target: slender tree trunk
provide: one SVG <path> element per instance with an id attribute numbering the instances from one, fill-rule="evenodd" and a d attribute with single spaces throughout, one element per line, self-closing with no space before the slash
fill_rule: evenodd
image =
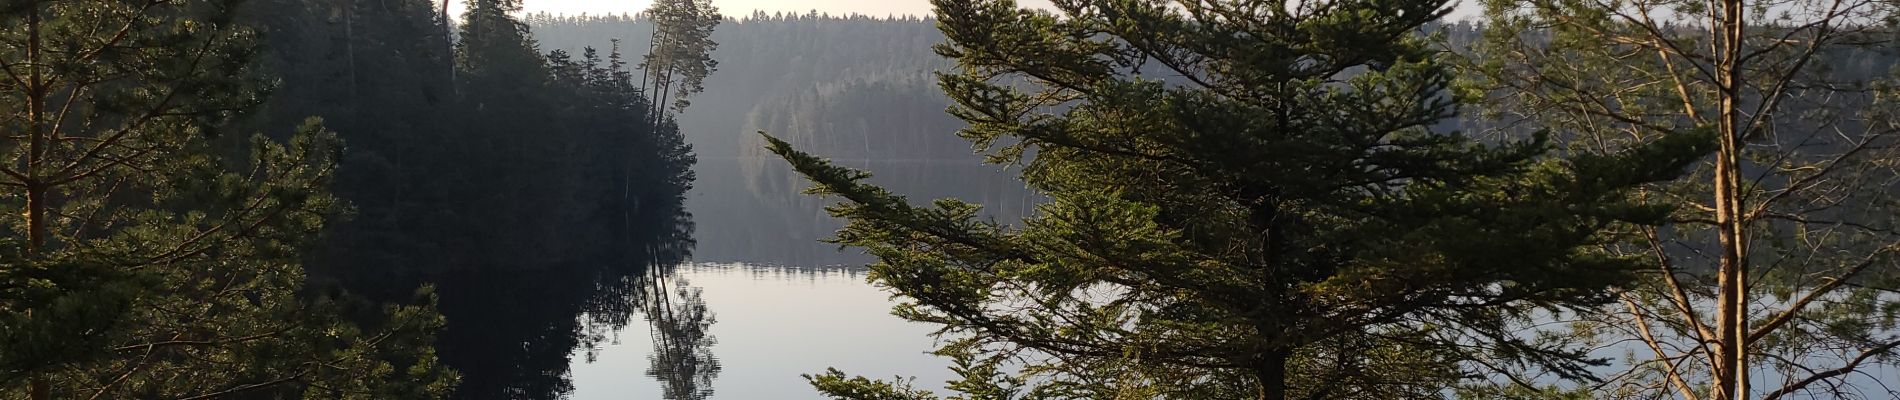
<path id="1" fill-rule="evenodd" d="M 351 99 L 351 107 L 352 115 L 356 113 L 359 96 L 357 64 L 354 49 L 354 0 L 345 0 L 343 4 L 346 29 L 346 51 L 349 73 L 349 87 Z"/>
<path id="2" fill-rule="evenodd" d="M 666 109 L 665 103 L 670 96 L 673 85 L 674 69 L 669 68 L 665 70 L 665 76 L 662 80 L 663 84 L 660 88 L 661 92 L 659 99 L 655 104 L 655 129 L 657 130 L 661 122 L 663 122 Z"/>
<path id="3" fill-rule="evenodd" d="M 41 65 L 40 12 L 37 1 L 29 4 L 27 27 L 29 37 L 26 52 L 27 66 L 30 70 L 27 90 L 29 121 L 29 146 L 26 162 L 21 171 L 28 177 L 22 183 L 26 188 L 28 200 L 24 212 L 27 226 L 28 242 L 25 252 L 29 259 L 41 256 L 47 240 L 48 228 L 46 224 L 47 205 L 46 195 L 49 187 L 40 181 L 41 166 L 45 152 L 47 129 L 45 122 L 45 83 Z M 31 400 L 49 400 L 51 391 L 50 384 L 43 375 L 36 375 L 29 379 L 28 395 Z"/>
<path id="4" fill-rule="evenodd" d="M 672 84 L 671 80 L 672 72 L 672 68 L 668 66 L 655 72 L 654 93 L 649 95 L 653 101 L 650 113 L 653 118 L 653 125 L 657 131 L 660 124 L 664 120 L 665 106 Z"/>
<path id="5" fill-rule="evenodd" d="M 36 376 L 30 380 L 29 387 L 29 400 L 50 400 L 49 384 L 45 378 Z"/>
<path id="6" fill-rule="evenodd" d="M 640 66 L 642 74 L 641 90 L 651 99 L 654 91 L 649 87 L 654 76 L 653 67 L 657 60 L 657 56 L 653 53 L 657 47 L 660 33 L 658 23 L 650 14 L 647 17 L 648 23 L 652 25 L 651 32 L 649 38 L 649 51 L 644 55 L 644 59 Z"/>
<path id="7" fill-rule="evenodd" d="M 657 114 L 657 105 L 661 101 L 656 96 L 657 91 L 654 86 L 658 84 L 658 74 L 654 68 L 664 64 L 655 52 L 661 39 L 662 31 L 658 20 L 650 12 L 647 16 L 648 23 L 652 25 L 649 41 L 649 50 L 641 64 L 642 74 L 642 81 L 641 86 L 643 93 L 649 100 L 649 131 L 658 132 L 660 119 Z M 631 160 L 627 168 L 629 178 L 622 182 L 622 194 L 623 228 L 631 235 L 631 215 L 633 211 L 634 205 L 630 200 L 631 170 Z"/>
<path id="8" fill-rule="evenodd" d="M 622 190 L 620 196 L 621 200 L 619 207 L 622 212 L 622 222 L 620 232 L 621 236 L 631 242 L 632 235 L 631 222 L 631 215 L 633 211 L 630 189 L 631 167 L 630 162 L 625 162 L 617 173 L 620 186 Z"/>
<path id="9" fill-rule="evenodd" d="M 24 251 L 29 258 L 40 256 L 47 240 L 48 229 L 46 221 L 47 208 L 46 199 L 47 186 L 31 178 L 26 184 L 27 202 L 25 213 L 28 227 L 28 245 Z M 37 170 L 44 140 L 43 130 L 39 128 L 40 98 L 36 96 L 31 107 L 34 121 L 28 166 L 27 171 Z M 29 380 L 29 399 L 34 400 L 50 400 L 50 385 L 44 376 L 36 375 Z M 39 84 L 36 77 L 34 84 Z"/>
<path id="10" fill-rule="evenodd" d="M 1720 87 L 1719 149 L 1715 175 L 1716 218 L 1720 235 L 1719 241 L 1723 251 L 1718 273 L 1719 297 L 1718 325 L 1721 345 L 1717 347 L 1715 399 L 1742 400 L 1748 396 L 1747 289 L 1747 256 L 1746 223 L 1742 207 L 1739 167 L 1744 134 L 1739 111 L 1742 79 L 1740 60 L 1745 9 L 1742 0 L 1723 0 L 1721 19 L 1715 24 L 1721 31 L 1717 65 Z"/>
<path id="11" fill-rule="evenodd" d="M 456 86 L 457 75 L 454 51 L 454 37 L 452 20 L 448 11 L 451 0 L 442 0 L 440 17 L 444 30 L 444 44 L 447 69 L 449 79 L 448 84 L 451 94 L 459 94 L 459 90 Z"/>
<path id="12" fill-rule="evenodd" d="M 45 223 L 47 186 L 41 182 L 42 165 L 47 143 L 47 128 L 45 118 L 46 87 L 42 73 L 39 28 L 40 20 L 37 0 L 31 7 L 28 19 L 28 45 L 26 55 L 30 71 L 27 89 L 29 122 L 29 145 L 26 163 L 21 171 L 28 177 L 22 184 L 26 187 L 28 199 L 25 214 L 28 227 L 29 245 L 26 251 L 30 256 L 37 255 L 46 242 L 47 228 Z"/>
<path id="13" fill-rule="evenodd" d="M 25 252 L 30 256 L 38 256 L 46 243 L 49 230 L 45 219 L 48 213 L 47 198 L 48 187 L 44 184 L 37 182 L 29 182 L 26 187 L 27 195 L 27 203 L 25 212 L 27 221 L 29 245 Z M 34 142 L 40 142 L 41 138 L 35 137 Z"/>
<path id="14" fill-rule="evenodd" d="M 1287 398 L 1288 390 L 1286 383 L 1288 361 L 1291 356 L 1291 351 L 1284 349 L 1278 349 L 1264 353 L 1254 369 L 1255 378 L 1259 386 L 1256 398 L 1260 400 L 1282 400 Z"/>

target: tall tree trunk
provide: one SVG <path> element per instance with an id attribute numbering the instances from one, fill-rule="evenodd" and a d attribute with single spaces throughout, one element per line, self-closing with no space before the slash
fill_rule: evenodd
<path id="1" fill-rule="evenodd" d="M 29 258 L 40 256 L 47 239 L 48 230 L 45 218 L 47 213 L 46 196 L 47 186 L 38 182 L 28 181 L 26 190 L 28 199 L 25 212 L 28 228 L 28 245 L 24 251 Z M 34 103 L 35 125 L 29 159 L 29 170 L 33 170 L 37 163 L 43 142 L 43 132 L 38 128 L 37 115 L 40 102 L 36 99 Z M 50 400 L 50 384 L 43 376 L 35 375 L 29 380 L 29 399 L 34 400 Z M 29 317 L 32 311 L 28 309 Z"/>
<path id="2" fill-rule="evenodd" d="M 665 104 L 670 96 L 673 86 L 674 70 L 669 67 L 665 72 L 659 100 L 655 105 L 656 112 L 655 113 L 656 120 L 655 125 L 656 129 L 662 121 L 667 108 Z"/>
<path id="3" fill-rule="evenodd" d="M 29 245 L 26 251 L 31 257 L 37 255 L 46 242 L 47 228 L 45 223 L 47 186 L 42 183 L 41 168 L 47 145 L 47 129 L 45 115 L 46 88 L 41 66 L 40 20 L 38 4 L 36 0 L 30 7 L 28 19 L 28 42 L 26 57 L 30 71 L 27 89 L 29 122 L 29 145 L 26 163 L 21 171 L 28 178 L 22 183 L 26 188 L 28 200 L 25 212 L 28 229 Z"/>
<path id="4" fill-rule="evenodd" d="M 1718 325 L 1721 344 L 1717 347 L 1715 399 L 1742 400 L 1748 396 L 1747 289 L 1747 262 L 1746 217 L 1743 213 L 1739 168 L 1744 131 L 1739 110 L 1742 81 L 1740 59 L 1745 21 L 1743 0 L 1724 0 L 1720 11 L 1722 15 L 1713 28 L 1719 29 L 1717 70 L 1720 84 L 1719 148 L 1715 176 L 1716 218 L 1720 235 L 1719 241 L 1723 251 L 1718 273 L 1719 297 Z"/>
<path id="5" fill-rule="evenodd" d="M 616 178 L 621 188 L 619 207 L 622 215 L 622 221 L 619 232 L 620 237 L 627 241 L 616 245 L 621 245 L 632 242 L 631 216 L 633 209 L 631 191 L 631 176 L 632 162 L 628 160 L 623 160 L 622 164 L 616 173 Z M 631 149 L 623 148 L 623 151 L 631 152 Z"/>
<path id="6" fill-rule="evenodd" d="M 47 129 L 45 122 L 45 110 L 46 90 L 41 61 L 40 16 L 39 1 L 29 3 L 27 27 L 29 37 L 26 52 L 27 67 L 30 71 L 27 89 L 29 121 L 29 145 L 26 163 L 20 171 L 26 175 L 24 182 L 28 198 L 24 215 L 27 225 L 28 243 L 25 252 L 29 259 L 41 256 L 47 240 L 48 228 L 46 224 L 48 186 L 41 182 L 41 166 L 45 152 Z M 29 396 L 31 400 L 50 400 L 50 384 L 43 375 L 36 375 L 29 379 Z"/>
<path id="7" fill-rule="evenodd" d="M 1254 369 L 1254 375 L 1259 387 L 1256 398 L 1260 400 L 1279 400 L 1286 399 L 1288 390 L 1286 382 L 1287 374 L 1287 365 L 1291 355 L 1291 351 L 1286 349 L 1276 349 L 1263 354 Z"/>
<path id="8" fill-rule="evenodd" d="M 655 74 L 653 70 L 654 65 L 658 59 L 654 52 L 657 47 L 660 32 L 658 22 L 649 14 L 647 17 L 648 23 L 652 25 L 652 30 L 649 37 L 649 50 L 644 56 L 645 60 L 641 63 L 642 75 L 641 89 L 651 100 L 654 91 L 649 87 Z"/>
<path id="9" fill-rule="evenodd" d="M 349 83 L 351 111 L 354 116 L 358 111 L 359 90 L 358 86 L 359 82 L 356 59 L 354 49 L 354 0 L 346 0 L 342 3 L 346 28 L 345 35 L 346 56 L 349 70 Z"/>
<path id="10" fill-rule="evenodd" d="M 454 37 L 452 20 L 448 11 L 451 0 L 442 0 L 440 8 L 440 16 L 443 29 L 445 54 L 448 76 L 448 84 L 450 89 L 450 94 L 460 94 L 457 85 L 457 75 L 454 51 Z"/>

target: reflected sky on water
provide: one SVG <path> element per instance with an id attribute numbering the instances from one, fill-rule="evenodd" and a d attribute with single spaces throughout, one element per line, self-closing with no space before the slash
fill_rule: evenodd
<path id="1" fill-rule="evenodd" d="M 949 361 L 925 353 L 935 347 L 929 326 L 904 321 L 888 313 L 892 304 L 887 295 L 865 282 L 862 274 L 839 268 L 816 269 L 728 264 L 689 264 L 680 267 L 670 280 L 673 284 L 696 289 L 715 322 L 710 325 L 711 350 L 721 367 L 712 381 L 711 399 L 820 399 L 799 375 L 822 372 L 827 366 L 870 377 L 916 376 L 918 387 L 939 388 L 950 378 Z M 576 353 L 571 372 L 574 385 L 572 400 L 662 399 L 668 385 L 651 375 L 656 346 L 652 326 L 636 322 L 619 331 L 596 350 L 594 362 L 585 362 L 585 354 Z"/>

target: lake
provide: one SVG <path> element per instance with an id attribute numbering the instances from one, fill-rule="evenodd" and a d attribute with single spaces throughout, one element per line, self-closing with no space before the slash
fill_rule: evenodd
<path id="1" fill-rule="evenodd" d="M 669 385 L 679 385 L 681 380 L 655 366 L 655 360 L 665 360 L 666 340 L 657 341 L 652 325 L 631 324 L 596 349 L 593 362 L 586 362 L 586 354 L 576 354 L 571 373 L 575 389 L 571 398 L 581 400 L 632 399 L 820 399 L 799 375 L 822 372 L 828 367 L 871 377 L 916 376 L 919 387 L 938 387 L 951 377 L 946 360 L 924 353 L 935 347 L 927 325 L 913 323 L 890 316 L 888 295 L 865 283 L 863 273 L 843 268 L 797 268 L 734 264 L 695 263 L 681 266 L 671 279 L 680 286 L 698 290 L 715 321 L 709 325 L 710 353 L 717 360 L 718 370 L 696 390 L 677 391 L 696 395 L 667 397 Z"/>
<path id="2" fill-rule="evenodd" d="M 641 283 L 639 309 L 621 322 L 590 328 L 598 337 L 572 352 L 568 375 L 573 385 L 568 398 L 583 400 L 635 399 L 820 399 L 801 376 L 834 367 L 851 374 L 877 378 L 915 377 L 918 388 L 941 388 L 952 376 L 949 360 L 926 354 L 935 348 L 932 326 L 905 321 L 889 314 L 895 302 L 884 292 L 866 282 L 861 266 L 870 259 L 855 251 L 820 242 L 842 224 L 822 212 L 828 201 L 797 193 L 807 185 L 780 163 L 736 158 L 708 158 L 695 167 L 699 178 L 686 204 L 695 224 L 693 261 L 659 272 Z M 914 203 L 947 196 L 988 205 L 990 218 L 1014 222 L 1036 202 L 1015 178 L 1015 171 L 963 161 L 878 161 L 851 165 L 878 173 L 872 181 L 911 197 Z"/>

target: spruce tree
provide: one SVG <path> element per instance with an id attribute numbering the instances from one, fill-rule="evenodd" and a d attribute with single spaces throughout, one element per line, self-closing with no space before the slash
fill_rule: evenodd
<path id="1" fill-rule="evenodd" d="M 1058 13 L 1021 9 L 1011 0 L 936 0 L 938 24 L 949 40 L 936 51 L 958 62 L 955 72 L 940 74 L 940 86 L 955 103 L 950 112 L 970 125 L 959 132 L 998 163 L 1022 167 L 1023 182 L 1050 199 L 1017 227 L 978 218 L 979 206 L 950 199 L 919 206 L 865 181 L 870 173 L 842 168 L 771 138 L 769 147 L 816 184 L 812 192 L 843 199 L 829 211 L 850 221 L 834 240 L 876 255 L 869 279 L 899 296 L 898 316 L 937 325 L 964 379 L 950 387 L 972 398 L 1429 398 L 1485 369 L 1539 369 L 1577 378 L 1591 362 L 1584 353 L 1514 333 L 1538 311 L 1601 303 L 1605 289 L 1628 282 L 1639 260 L 1596 251 L 1606 227 L 1625 222 L 1654 222 L 1668 210 L 1626 196 L 1638 184 L 1673 178 L 1713 142 L 1706 136 L 1683 135 L 1618 155 L 1551 156 L 1543 139 L 1490 142 L 1429 128 L 1457 111 L 1449 76 L 1419 32 L 1449 9 L 1440 0 L 1260 1 L 1057 1 Z M 823 393 L 838 398 L 930 398 L 901 384 L 858 379 L 834 371 L 809 378 Z"/>

